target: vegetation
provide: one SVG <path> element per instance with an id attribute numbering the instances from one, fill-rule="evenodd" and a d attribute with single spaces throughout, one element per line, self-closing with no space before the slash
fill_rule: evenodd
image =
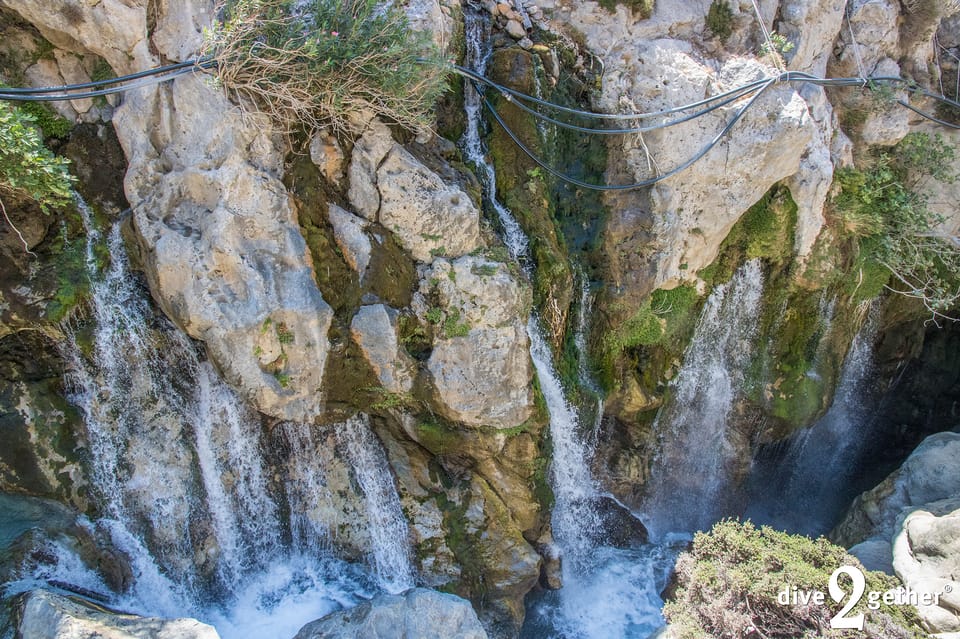
<path id="1" fill-rule="evenodd" d="M 14 107 L 5 102 L 0 102 L 0 196 L 26 196 L 37 201 L 44 212 L 71 202 L 74 178 L 68 171 L 68 160 L 56 156 L 44 146 L 41 133 L 37 127 L 37 117 L 20 108 Z"/>
<path id="2" fill-rule="evenodd" d="M 733 13 L 727 0 L 713 0 L 709 8 L 706 18 L 706 25 L 715 36 L 719 38 L 721 42 L 726 42 L 733 30 Z"/>
<path id="3" fill-rule="evenodd" d="M 648 18 L 652 15 L 655 3 L 654 0 L 599 0 L 599 4 L 608 11 L 613 12 L 618 4 L 625 6 L 633 12 L 637 12 L 641 18 Z"/>
<path id="4" fill-rule="evenodd" d="M 956 150 L 945 143 L 939 135 L 931 136 L 925 133 L 911 133 L 891 151 L 881 152 L 865 170 L 850 168 L 839 170 L 836 178 L 842 189 L 834 202 L 835 211 L 846 232 L 858 239 L 862 265 L 876 272 L 875 264 L 882 265 L 892 276 L 891 290 L 922 302 L 934 319 L 943 318 L 960 300 L 960 247 L 958 239 L 939 230 L 944 218 L 928 209 L 928 196 L 920 189 L 927 178 L 950 183 L 957 177 L 954 167 Z"/>
<path id="5" fill-rule="evenodd" d="M 461 312 L 457 309 L 451 309 L 447 313 L 443 323 L 443 330 L 444 336 L 448 339 L 456 337 L 463 337 L 469 334 L 470 328 L 469 322 L 461 322 Z"/>
<path id="6" fill-rule="evenodd" d="M 438 53 L 427 35 L 411 31 L 402 8 L 368 0 L 227 0 L 222 7 L 225 20 L 207 31 L 205 53 L 216 61 L 219 80 L 231 90 L 265 110 L 282 130 L 288 131 L 298 124 L 310 131 L 328 126 L 341 133 L 355 132 L 357 116 L 369 111 L 413 130 L 429 127 L 429 110 L 447 86 Z"/>
<path id="7" fill-rule="evenodd" d="M 716 637 L 765 637 L 769 639 L 798 639 L 820 637 L 841 637 L 845 631 L 829 629 L 829 621 L 842 607 L 827 596 L 823 606 L 815 604 L 781 605 L 776 596 L 786 587 L 827 593 L 831 572 L 844 565 L 860 566 L 856 559 L 822 537 L 817 540 L 776 531 L 767 527 L 757 528 L 749 522 L 724 521 L 719 523 L 708 533 L 697 533 L 690 551 L 680 556 L 676 569 L 678 582 L 674 595 L 664 608 L 664 615 L 679 637 L 686 639 L 710 639 Z M 864 596 L 850 614 L 865 613 L 865 635 L 879 639 L 900 639 L 925 637 L 917 625 L 919 621 L 912 607 L 881 604 L 877 610 L 867 610 L 868 598 Z M 897 578 L 863 569 L 867 591 L 885 592 L 901 585 Z"/>

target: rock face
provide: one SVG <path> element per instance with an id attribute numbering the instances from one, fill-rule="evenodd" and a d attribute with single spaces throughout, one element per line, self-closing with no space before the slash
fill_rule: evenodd
<path id="1" fill-rule="evenodd" d="M 46 591 L 39 590 L 30 592 L 24 597 L 22 613 L 18 628 L 20 635 L 32 639 L 89 639 L 95 637 L 99 639 L 220 639 L 215 629 L 194 619 L 164 619 L 105 612 Z"/>
<path id="2" fill-rule="evenodd" d="M 529 341 L 523 319 L 529 314 L 530 292 L 517 281 L 504 264 L 473 256 L 465 256 L 453 261 L 438 259 L 422 278 L 418 311 L 426 321 L 436 321 L 439 329 L 427 367 L 434 381 L 436 407 L 445 418 L 471 426 L 514 427 L 526 421 L 532 415 L 533 401 L 530 385 L 532 370 L 529 355 Z"/>
<path id="3" fill-rule="evenodd" d="M 925 629 L 932 633 L 960 633 L 960 582 L 956 579 L 960 571 L 960 484 L 960 433 L 944 432 L 926 438 L 902 465 L 877 486 L 856 498 L 844 519 L 831 533 L 832 538 L 845 545 L 853 545 L 850 552 L 881 569 L 888 569 L 892 556 L 892 569 L 908 588 L 921 593 L 943 593 L 936 603 L 916 607 Z"/>
<path id="4" fill-rule="evenodd" d="M 458 187 L 447 183 L 402 146 L 394 142 L 388 128 L 374 119 L 354 147 L 350 171 L 349 200 L 359 214 L 372 221 L 377 221 L 396 234 L 399 243 L 418 261 L 429 263 L 438 255 L 457 257 L 473 251 L 479 244 L 479 211 L 467 194 Z"/>
<path id="5" fill-rule="evenodd" d="M 409 393 L 413 386 L 417 366 L 399 343 L 397 329 L 398 311 L 382 304 L 360 307 L 351 324 L 351 336 L 361 349 L 385 390 L 392 393 Z"/>
<path id="6" fill-rule="evenodd" d="M 379 219 L 382 225 L 396 233 L 401 245 L 417 260 L 430 263 L 435 255 L 460 256 L 477 248 L 479 241 L 479 211 L 468 196 L 456 186 L 448 186 L 437 174 L 430 170 L 399 145 L 395 145 L 377 170 L 377 181 L 381 202 Z"/>
<path id="7" fill-rule="evenodd" d="M 698 161 L 695 170 L 686 171 L 652 187 L 647 198 L 634 194 L 610 198 L 612 214 L 605 238 L 612 276 L 618 285 L 630 288 L 641 286 L 670 287 L 714 261 L 721 243 L 744 211 L 757 201 L 773 184 L 798 172 L 802 155 L 818 138 L 805 101 L 791 87 L 777 85 L 761 96 L 720 145 Z M 699 58 L 689 43 L 677 40 L 657 40 L 640 44 L 631 63 L 607 73 L 603 103 L 614 107 L 626 100 L 638 111 L 652 111 L 698 100 L 771 74 L 771 70 L 751 59 L 730 59 L 716 73 Z M 630 182 L 649 178 L 654 164 L 662 173 L 680 165 L 707 145 L 742 105 L 738 103 L 684 124 L 638 138 L 626 138 L 620 148 L 611 152 L 619 181 Z"/>
<path id="8" fill-rule="evenodd" d="M 930 436 L 921 443 L 901 466 L 876 487 L 862 494 L 855 499 L 843 520 L 831 533 L 831 537 L 835 542 L 848 547 L 875 536 L 891 540 L 895 532 L 897 520 L 905 510 L 914 508 L 960 495 L 960 434 L 946 432 Z"/>
<path id="9" fill-rule="evenodd" d="M 380 595 L 351 609 L 334 613 L 304 626 L 294 639 L 444 639 L 448 638 L 467 639 L 486 639 L 487 636 L 469 602 L 458 597 L 416 587 L 402 595 Z"/>
<path id="10" fill-rule="evenodd" d="M 920 593 L 943 593 L 937 603 L 917 606 L 924 628 L 933 633 L 960 633 L 960 499 L 955 498 L 925 505 L 922 509 L 913 511 L 899 522 L 900 530 L 893 543 L 893 567 L 905 586 Z"/>
<path id="11" fill-rule="evenodd" d="M 222 92 L 195 76 L 186 76 L 164 86 L 129 92 L 115 114 L 114 124 L 129 163 L 124 186 L 140 238 L 152 292 L 164 311 L 193 337 L 203 340 L 225 378 L 261 411 L 280 419 L 309 420 L 323 411 L 320 390 L 328 348 L 327 333 L 333 315 L 314 282 L 312 266 L 288 196 L 279 178 L 283 152 L 263 117 L 241 115 Z M 109 2 L 75 6 L 74 11 L 53 14 L 26 0 L 8 5 L 37 26 L 55 44 L 68 51 L 91 52 L 104 57 L 117 73 L 141 70 L 158 64 L 148 47 L 146 3 Z M 189 9 L 189 20 L 180 12 L 163 12 L 155 30 L 162 35 L 150 44 L 171 59 L 181 59 L 184 41 L 199 45 L 199 24 L 213 16 L 206 1 Z M 291 335 L 297 348 L 284 349 L 283 358 L 265 361 L 261 353 L 277 350 L 263 327 L 268 321 Z"/>

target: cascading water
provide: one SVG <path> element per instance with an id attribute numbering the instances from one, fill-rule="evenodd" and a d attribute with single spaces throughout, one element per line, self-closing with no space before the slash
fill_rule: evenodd
<path id="1" fill-rule="evenodd" d="M 763 279 L 759 260 L 752 260 L 741 267 L 729 283 L 716 287 L 707 300 L 669 397 L 654 422 L 653 429 L 658 439 L 657 452 L 653 462 L 644 509 L 647 523 L 653 533 L 660 535 L 670 532 L 690 532 L 708 527 L 723 513 L 731 465 L 737 457 L 737 443 L 733 433 L 728 432 L 728 420 L 741 387 L 744 370 L 749 362 L 756 330 L 759 305 L 763 289 Z"/>
<path id="2" fill-rule="evenodd" d="M 78 202 L 88 232 L 87 263 L 91 284 L 92 333 L 78 325 L 68 327 L 65 349 L 71 397 L 84 414 L 92 484 L 103 516 L 88 526 L 128 557 L 135 582 L 129 591 L 110 599 L 111 605 L 148 615 L 192 616 L 214 624 L 223 638 L 293 636 L 304 623 L 374 595 L 378 585 L 362 569 L 334 557 L 325 531 L 299 515 L 327 494 L 308 426 L 282 424 L 294 461 L 286 477 L 288 522 L 280 520 L 281 507 L 270 497 L 270 481 L 261 447 L 261 420 L 224 384 L 186 336 L 150 308 L 144 291 L 130 270 L 118 223 L 103 237 L 94 225 L 92 211 Z M 380 587 L 393 591 L 414 585 L 408 554 L 406 526 L 386 460 L 364 417 L 343 424 L 341 440 L 364 496 L 374 544 L 374 562 Z M 103 581 L 61 544 L 50 542 L 51 563 L 23 567 L 23 580 L 4 587 L 4 595 L 37 586 L 38 580 L 54 580 L 108 593 Z M 98 270 L 96 244 L 105 240 L 111 261 L 103 274 Z"/>
<path id="3" fill-rule="evenodd" d="M 364 494 L 369 520 L 369 529 L 372 539 L 375 572 L 382 587 L 390 592 L 397 593 L 414 586 L 414 572 L 410 557 L 409 530 L 390 471 L 386 456 L 370 426 L 368 417 L 363 415 L 353 417 L 337 427 L 336 434 L 345 456 L 353 468 L 354 474 Z"/>
<path id="4" fill-rule="evenodd" d="M 817 535 L 827 533 L 843 514 L 843 510 L 861 489 L 855 479 L 869 436 L 874 394 L 870 386 L 873 369 L 873 348 L 879 325 L 878 305 L 873 305 L 847 353 L 833 403 L 825 415 L 812 426 L 798 433 L 784 444 L 760 451 L 747 487 L 749 507 L 746 513 L 752 520 L 802 534 Z"/>
<path id="5" fill-rule="evenodd" d="M 597 499 L 601 494 L 589 468 L 591 433 L 584 433 L 578 413 L 567 401 L 550 349 L 537 317 L 532 315 L 527 327 L 531 356 L 548 409 L 553 453 L 550 476 L 555 502 L 552 514 L 552 531 L 562 554 L 563 588 L 558 592 L 545 594 L 531 605 L 521 636 L 531 638 L 549 636 L 578 637 L 645 637 L 662 625 L 660 591 L 665 585 L 675 551 L 665 546 L 647 546 L 629 549 L 613 548 L 604 544 L 605 534 L 602 518 L 596 510 Z M 497 198 L 495 169 L 486 157 L 480 135 L 482 120 L 480 96 L 470 87 L 466 93 L 467 128 L 461 145 L 469 160 L 476 165 L 484 188 L 485 203 L 494 211 L 503 230 L 503 239 L 510 253 L 530 276 L 532 267 L 528 250 L 528 239 L 512 214 Z M 485 70 L 490 51 L 488 44 L 489 24 L 485 16 L 469 8 L 465 11 L 467 66 L 482 74 Z M 583 313 L 587 312 L 589 291 L 585 291 L 582 303 Z M 581 323 L 584 331 L 587 322 L 584 316 Z"/>

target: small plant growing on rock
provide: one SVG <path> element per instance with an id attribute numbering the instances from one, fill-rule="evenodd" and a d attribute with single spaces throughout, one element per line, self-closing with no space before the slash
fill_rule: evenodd
<path id="1" fill-rule="evenodd" d="M 713 0 L 709 8 L 706 18 L 706 25 L 711 32 L 724 43 L 732 33 L 733 29 L 733 13 L 727 0 Z"/>
<path id="2" fill-rule="evenodd" d="M 227 88 L 270 114 L 281 130 L 288 131 L 300 124 L 310 133 L 329 126 L 340 133 L 355 133 L 362 113 L 373 113 L 413 130 L 428 128 L 430 110 L 446 86 L 438 51 L 427 35 L 410 30 L 404 10 L 394 4 L 368 0 L 227 0 L 219 6 L 224 19 L 206 32 L 205 54 L 216 62 L 218 80 Z"/>

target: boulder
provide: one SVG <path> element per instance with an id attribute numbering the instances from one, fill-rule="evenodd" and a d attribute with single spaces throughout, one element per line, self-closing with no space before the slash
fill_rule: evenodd
<path id="1" fill-rule="evenodd" d="M 917 606 L 923 627 L 931 633 L 960 633 L 960 499 L 955 498 L 929 504 L 902 517 L 898 523 L 900 530 L 893 543 L 893 566 L 897 575 L 909 589 L 921 593 L 941 593 L 935 603 L 922 604 Z"/>
<path id="2" fill-rule="evenodd" d="M 960 433 L 944 432 L 927 437 L 913 452 L 902 465 L 877 486 L 856 498 L 843 519 L 830 534 L 830 538 L 838 544 L 849 547 L 871 537 L 892 539 L 897 530 L 897 520 L 904 511 L 923 507 L 928 504 L 960 495 Z"/>
<path id="3" fill-rule="evenodd" d="M 530 291 L 520 283 L 505 265 L 476 256 L 465 256 L 453 261 L 437 259 L 421 280 L 418 309 L 424 321 L 437 320 L 437 333 L 427 367 L 434 381 L 434 404 L 438 412 L 447 419 L 470 426 L 514 427 L 528 420 L 533 412 L 532 373 L 525 321 L 530 309 Z M 428 309 L 428 298 L 438 305 Z"/>
<path id="4" fill-rule="evenodd" d="M 152 639 L 220 639 L 214 628 L 194 619 L 166 619 L 109 612 L 98 606 L 85 605 L 81 600 L 71 599 L 42 590 L 28 592 L 22 599 L 22 610 L 18 627 L 19 636 L 32 639 Z"/>
<path id="5" fill-rule="evenodd" d="M 377 171 L 386 154 L 395 146 L 392 135 L 388 127 L 377 119 L 370 119 L 363 133 L 354 143 L 348 175 L 349 179 L 348 199 L 354 210 L 368 220 L 376 221 L 380 205 L 380 197 L 377 187 Z"/>
<path id="6" fill-rule="evenodd" d="M 197 76 L 186 76 L 155 92 L 129 97 L 114 115 L 117 130 L 130 164 L 125 180 L 152 293 L 166 313 L 190 335 L 203 341 L 227 381 L 264 413 L 282 419 L 306 421 L 322 412 L 321 386 L 328 349 L 327 331 L 334 315 L 317 288 L 307 247 L 300 233 L 291 200 L 278 176 L 281 160 L 280 146 L 267 132 L 270 128 L 256 116 L 240 114 L 224 95 Z M 290 341 L 281 358 L 265 362 L 263 358 L 282 328 Z"/>
<path id="7" fill-rule="evenodd" d="M 382 594 L 351 609 L 336 612 L 304 626 L 296 635 L 295 639 L 485 639 L 487 636 L 469 602 L 456 596 L 416 587 L 401 595 Z"/>
<path id="8" fill-rule="evenodd" d="M 359 275 L 361 282 L 371 259 L 372 247 L 371 242 L 365 231 L 369 223 L 365 220 L 346 211 L 333 203 L 328 203 L 328 219 L 333 229 L 334 238 L 343 255 L 346 262 Z"/>
<path id="9" fill-rule="evenodd" d="M 380 198 L 379 220 L 382 225 L 395 233 L 401 246 L 418 261 L 430 263 L 436 255 L 457 257 L 473 251 L 479 244 L 479 211 L 468 195 L 457 186 L 449 185 L 438 175 L 429 169 L 401 146 L 395 144 L 377 171 L 377 186 Z"/>
<path id="10" fill-rule="evenodd" d="M 353 319 L 351 325 L 351 336 L 360 348 L 365 358 L 373 369 L 384 389 L 391 393 L 410 393 L 416 374 L 416 364 L 403 348 L 398 339 L 397 325 L 399 313 L 383 303 L 360 307 Z"/>
<path id="11" fill-rule="evenodd" d="M 346 158 L 342 147 L 334 134 L 327 129 L 323 129 L 315 134 L 310 140 L 309 151 L 311 160 L 318 168 L 327 181 L 336 186 L 340 186 L 344 176 L 344 169 Z"/>

